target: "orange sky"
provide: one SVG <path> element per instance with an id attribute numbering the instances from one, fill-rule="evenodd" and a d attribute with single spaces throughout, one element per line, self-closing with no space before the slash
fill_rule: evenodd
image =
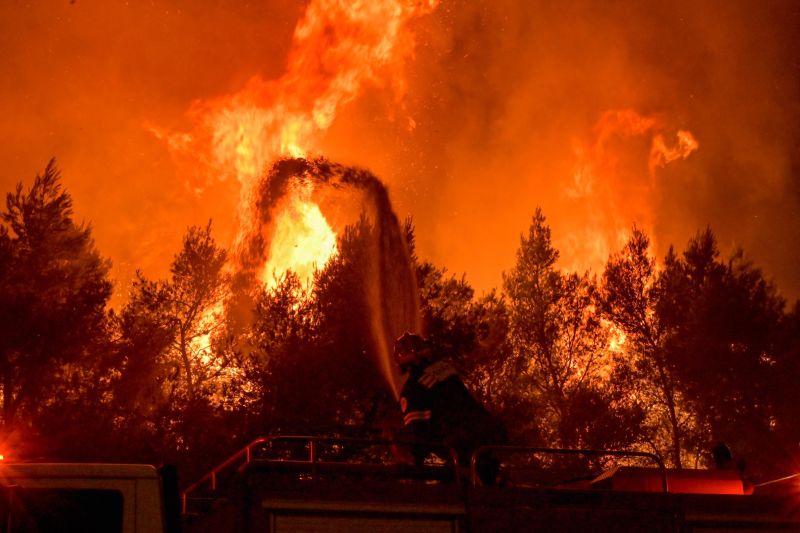
<path id="1" fill-rule="evenodd" d="M 480 292 L 500 285 L 502 272 L 511 268 L 520 233 L 525 231 L 536 206 L 542 206 L 567 267 L 598 269 L 598 260 L 589 253 L 591 240 L 636 222 L 652 229 L 660 255 L 670 242 L 681 248 L 696 230 L 711 224 L 725 252 L 740 244 L 791 299 L 800 295 L 800 90 L 800 6 L 794 2 L 645 2 L 565 2 L 443 0 L 436 10 L 411 22 L 416 51 L 405 63 L 406 98 L 398 103 L 392 80 L 369 84 L 357 98 L 341 107 L 321 142 L 321 152 L 332 159 L 369 168 L 388 184 L 398 215 L 415 217 L 420 255 L 467 277 Z M 186 113 L 192 102 L 238 92 L 252 76 L 276 80 L 284 73 L 293 31 L 307 3 L 285 0 L 259 2 L 62 0 L 34 3 L 11 0 L 0 4 L 0 186 L 7 192 L 20 180 L 28 184 L 51 156 L 57 158 L 79 219 L 91 221 L 100 252 L 112 259 L 120 295 L 136 267 L 153 276 L 163 276 L 187 226 L 213 220 L 216 238 L 228 245 L 236 232 L 237 187 L 230 181 L 209 181 L 202 193 L 196 193 L 198 178 L 177 167 L 165 145 L 150 132 L 149 125 L 181 132 L 192 128 Z M 590 188 L 577 195 L 574 174 L 581 160 L 577 152 L 597 146 L 601 116 L 613 110 L 630 110 L 658 122 L 658 127 L 640 135 L 611 135 L 603 145 L 603 161 L 595 165 Z M 649 174 L 647 159 L 655 133 L 675 144 L 677 130 L 692 131 L 700 149 Z"/>

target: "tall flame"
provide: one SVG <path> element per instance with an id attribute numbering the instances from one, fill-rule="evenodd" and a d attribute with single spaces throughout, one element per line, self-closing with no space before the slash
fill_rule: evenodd
<path id="1" fill-rule="evenodd" d="M 274 287 L 283 272 L 290 269 L 298 275 L 300 279 L 311 280 L 315 270 L 323 265 L 337 251 L 336 236 L 317 205 L 310 200 L 311 184 L 300 190 L 293 190 L 287 200 L 287 204 L 274 224 L 274 232 L 271 242 L 268 260 L 261 271 L 259 278 L 268 287 Z"/>
<path id="2" fill-rule="evenodd" d="M 688 158 L 700 146 L 691 132 L 681 129 L 671 130 L 660 117 L 643 115 L 631 109 L 606 111 L 596 123 L 592 142 L 575 142 L 576 165 L 572 182 L 566 191 L 568 196 L 581 207 L 590 220 L 583 232 L 564 248 L 566 268 L 602 267 L 610 252 L 620 247 L 629 236 L 629 229 L 633 223 L 653 235 L 654 198 L 657 188 L 657 171 L 675 161 Z M 634 143 L 640 139 L 649 142 L 649 152 L 640 165 L 625 166 L 618 143 Z M 672 131 L 675 140 L 668 140 Z"/>
<path id="3" fill-rule="evenodd" d="M 254 196 L 259 179 L 270 162 L 284 156 L 299 157 L 319 150 L 319 144 L 341 107 L 356 98 L 368 84 L 391 87 L 399 101 L 405 89 L 402 74 L 403 61 L 413 50 L 413 39 L 406 26 L 412 18 L 429 12 L 437 6 L 439 0 L 312 0 L 295 28 L 286 71 L 278 80 L 267 80 L 255 75 L 238 93 L 211 100 L 194 102 L 188 114 L 196 126 L 191 133 L 154 132 L 165 140 L 178 160 L 187 160 L 194 170 L 200 163 L 214 179 L 236 178 L 240 184 L 238 246 L 248 236 L 260 230 L 254 206 Z M 273 235 L 293 245 L 273 243 L 270 256 L 262 274 L 268 279 L 290 268 L 308 273 L 310 265 L 322 266 L 331 254 L 332 230 L 312 198 L 314 190 L 306 190 L 291 202 L 274 218 L 277 229 Z M 303 248 L 302 254 L 286 253 L 290 248 Z"/>

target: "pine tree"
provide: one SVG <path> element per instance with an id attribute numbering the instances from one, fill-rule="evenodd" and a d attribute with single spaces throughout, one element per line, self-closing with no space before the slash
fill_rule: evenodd
<path id="1" fill-rule="evenodd" d="M 71 365 L 79 365 L 94 357 L 98 339 L 105 334 L 106 306 L 113 286 L 108 278 L 110 262 L 101 257 L 95 247 L 89 225 L 74 222 L 71 196 L 64 190 L 54 161 L 50 161 L 42 175 L 38 175 L 30 189 L 25 190 L 21 183 L 6 197 L 6 208 L 0 215 L 0 272 L 0 383 L 2 387 L 2 418 L 6 431 L 12 431 L 17 423 L 33 424 L 36 413 L 47 406 L 49 395 L 72 375 Z"/>

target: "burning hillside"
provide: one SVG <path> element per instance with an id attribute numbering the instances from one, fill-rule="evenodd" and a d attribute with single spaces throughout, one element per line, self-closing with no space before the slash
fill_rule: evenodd
<path id="1" fill-rule="evenodd" d="M 772 274 L 789 297 L 800 292 L 796 242 L 800 229 L 797 167 L 800 12 L 788 2 L 650 5 L 634 3 L 425 0 L 273 0 L 262 2 L 80 2 L 0 7 L 0 39 L 6 60 L 0 65 L 1 159 L 9 195 L 0 233 L 3 275 L 3 425 L 37 437 L 59 430 L 66 458 L 90 436 L 99 449 L 155 444 L 151 454 L 197 453 L 265 427 L 317 429 L 330 424 L 375 428 L 391 396 L 375 366 L 398 392 L 388 355 L 389 341 L 407 328 L 429 334 L 432 351 L 462 359 L 468 380 L 505 416 L 520 439 L 568 446 L 648 446 L 677 465 L 707 461 L 707 442 L 732 438 L 758 456 L 764 442 L 797 447 L 791 391 L 797 375 L 797 318 L 770 280 Z M 30 187 L 11 184 L 45 169 Z M 688 245 L 658 263 L 671 243 Z M 740 243 L 753 257 L 727 252 Z M 397 221 L 409 214 L 414 228 Z"/>

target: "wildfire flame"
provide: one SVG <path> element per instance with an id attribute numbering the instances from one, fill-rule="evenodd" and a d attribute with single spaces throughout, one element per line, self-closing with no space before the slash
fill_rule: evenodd
<path id="1" fill-rule="evenodd" d="M 622 246 L 629 236 L 629 229 L 634 223 L 651 235 L 653 231 L 654 197 L 657 185 L 657 170 L 671 163 L 687 158 L 700 147 L 690 130 L 671 130 L 660 117 L 643 115 L 631 109 L 606 111 L 596 123 L 592 142 L 576 142 L 574 149 L 577 160 L 572 182 L 565 191 L 571 199 L 579 203 L 590 220 L 584 231 L 565 246 L 565 267 L 575 269 L 587 267 L 602 267 L 610 252 Z M 649 141 L 646 169 L 643 160 L 640 168 L 631 169 L 623 165 L 616 142 L 631 143 L 643 138 Z"/>
<path id="2" fill-rule="evenodd" d="M 274 224 L 274 234 L 270 245 L 269 259 L 262 269 L 259 279 L 269 287 L 274 287 L 276 283 L 287 270 L 291 270 L 304 280 L 311 280 L 315 270 L 326 262 L 337 251 L 336 236 L 318 206 L 309 199 L 311 185 L 307 185 L 303 190 L 292 192 L 288 199 L 288 204 Z"/>
<path id="3" fill-rule="evenodd" d="M 319 150 L 319 144 L 341 107 L 356 98 L 368 84 L 390 87 L 399 101 L 405 89 L 402 75 L 403 61 L 413 50 L 414 41 L 406 26 L 410 19 L 434 10 L 439 0 L 312 0 L 295 28 L 286 71 L 278 80 L 265 80 L 255 75 L 239 93 L 211 100 L 194 102 L 188 114 L 195 126 L 191 133 L 173 133 L 154 130 L 166 142 L 178 160 L 187 159 L 193 170 L 200 164 L 215 179 L 225 179 L 233 175 L 240 183 L 238 247 L 249 234 L 261 231 L 254 205 L 255 191 L 264 170 L 272 161 L 284 156 L 301 157 Z M 308 280 L 313 273 L 312 265 L 322 266 L 335 251 L 335 235 L 318 206 L 312 200 L 313 189 L 293 197 L 275 217 L 274 240 L 260 279 L 274 279 L 273 274 L 292 268 Z"/>
<path id="4" fill-rule="evenodd" d="M 651 178 L 655 176 L 656 168 L 664 166 L 675 160 L 687 158 L 690 154 L 698 149 L 699 145 L 691 132 L 684 130 L 680 130 L 676 133 L 677 143 L 671 147 L 667 146 L 666 142 L 663 135 L 659 134 L 653 137 L 649 161 L 649 166 Z"/>

